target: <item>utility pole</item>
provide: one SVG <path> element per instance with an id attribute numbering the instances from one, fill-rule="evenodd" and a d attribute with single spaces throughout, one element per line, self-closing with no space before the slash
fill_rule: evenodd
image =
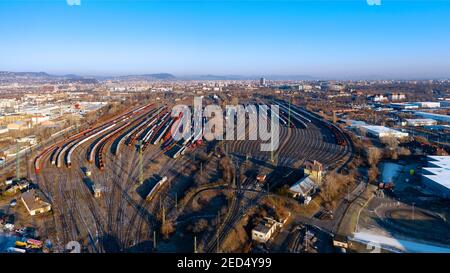
<path id="1" fill-rule="evenodd" d="M 156 231 L 153 231 L 153 248 L 156 249 Z"/>
<path id="2" fill-rule="evenodd" d="M 195 235 L 194 238 L 194 253 L 197 253 L 197 239 Z"/>
<path id="3" fill-rule="evenodd" d="M 139 178 L 139 183 L 142 185 L 144 181 L 143 170 L 143 164 L 142 147 L 142 140 L 140 140 L 139 143 L 139 167 L 140 171 Z"/>
<path id="4" fill-rule="evenodd" d="M 19 180 L 20 178 L 20 158 L 19 153 L 20 151 L 18 139 L 16 139 L 16 179 Z"/>
<path id="5" fill-rule="evenodd" d="M 289 102 L 288 117 L 288 127 L 292 126 L 291 125 L 291 98 L 289 98 Z"/>

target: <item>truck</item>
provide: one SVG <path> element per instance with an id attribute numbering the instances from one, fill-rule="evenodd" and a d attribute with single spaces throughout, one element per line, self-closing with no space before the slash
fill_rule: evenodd
<path id="1" fill-rule="evenodd" d="M 43 242 L 39 240 L 32 239 L 28 239 L 26 243 L 30 246 L 28 247 L 35 248 L 42 248 L 43 246 Z"/>
<path id="2" fill-rule="evenodd" d="M 378 189 L 392 190 L 394 188 L 394 184 L 391 182 L 383 183 L 385 182 L 380 182 L 378 185 Z"/>
<path id="3" fill-rule="evenodd" d="M 29 245 L 25 242 L 21 241 L 16 241 L 15 244 L 16 247 L 25 248 L 29 247 L 27 246 Z"/>

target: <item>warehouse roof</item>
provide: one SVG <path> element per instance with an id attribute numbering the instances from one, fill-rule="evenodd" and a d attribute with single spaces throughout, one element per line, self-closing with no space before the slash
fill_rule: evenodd
<path id="1" fill-rule="evenodd" d="M 425 122 L 437 122 L 433 119 L 429 118 L 419 118 L 415 119 L 406 119 L 406 121 L 411 123 L 418 122 L 420 123 Z"/>
<path id="2" fill-rule="evenodd" d="M 22 194 L 21 198 L 28 210 L 30 211 L 38 209 L 49 206 L 50 205 L 47 201 L 46 199 L 41 192 L 35 190 L 31 190 Z"/>
<path id="3" fill-rule="evenodd" d="M 371 131 L 377 134 L 403 134 L 406 136 L 409 134 L 401 132 L 400 131 L 389 128 L 384 126 L 370 125 L 361 126 L 369 131 Z"/>
<path id="4" fill-rule="evenodd" d="M 415 114 L 423 117 L 427 117 L 446 122 L 450 122 L 450 116 L 448 115 L 439 114 L 426 112 L 422 112 L 418 111 L 419 112 L 415 112 Z"/>
<path id="5" fill-rule="evenodd" d="M 296 194 L 300 194 L 304 196 L 306 195 L 312 190 L 316 187 L 316 183 L 308 176 L 305 177 L 301 179 L 292 186 L 291 186 L 289 190 L 294 193 Z"/>
<path id="6" fill-rule="evenodd" d="M 429 162 L 430 165 L 434 165 L 434 166 L 423 168 L 423 169 L 432 174 L 427 175 L 425 173 L 423 176 L 433 181 L 434 182 L 443 186 L 450 189 L 450 156 L 428 156 Z"/>

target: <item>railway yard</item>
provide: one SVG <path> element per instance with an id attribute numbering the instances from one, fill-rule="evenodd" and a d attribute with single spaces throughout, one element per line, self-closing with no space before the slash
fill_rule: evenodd
<path id="1" fill-rule="evenodd" d="M 192 186 L 194 174 L 199 171 L 199 154 L 207 154 L 209 158 L 200 166 L 203 176 L 219 176 L 217 168 L 210 166 L 220 159 L 214 156 L 220 150 L 237 166 L 252 170 L 253 174 L 236 173 L 231 188 L 223 184 L 205 189 L 231 192 L 233 196 L 228 202 L 226 211 L 219 215 L 222 219 L 217 222 L 217 230 L 205 235 L 205 243 L 197 248 L 206 252 L 221 251 L 217 244 L 226 239 L 229 232 L 241 219 L 247 210 L 254 206 L 278 184 L 283 176 L 279 168 L 294 168 L 309 160 L 321 161 L 327 169 L 335 169 L 345 164 L 353 155 L 348 137 L 335 126 L 315 114 L 283 101 L 259 99 L 247 103 L 254 104 L 279 104 L 280 138 L 279 148 L 273 152 L 260 152 L 261 140 L 244 140 L 204 142 L 193 139 L 175 141 L 170 134 L 170 126 L 181 126 L 180 117 L 170 117 L 171 104 L 151 103 L 133 108 L 105 122 L 91 126 L 40 151 L 28 163 L 32 179 L 52 204 L 52 213 L 40 216 L 36 221 L 41 237 L 51 239 L 55 252 L 67 251 L 67 244 L 73 241 L 80 242 L 84 252 L 158 251 L 156 247 L 165 221 L 176 222 L 189 217 L 189 208 L 179 207 L 178 202 Z M 262 189 L 256 180 L 254 172 L 267 172 L 267 187 Z M 246 137 L 255 132 L 258 128 L 247 120 Z M 174 246 L 166 249 L 161 246 L 161 251 L 175 251 L 181 248 Z M 171 241 L 163 240 L 166 245 Z"/>

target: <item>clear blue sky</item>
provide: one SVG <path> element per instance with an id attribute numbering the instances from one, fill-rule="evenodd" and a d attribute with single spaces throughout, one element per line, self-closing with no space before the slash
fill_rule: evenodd
<path id="1" fill-rule="evenodd" d="M 323 77 L 352 77 L 377 75 L 389 77 L 450 77 L 450 1 L 406 1 L 382 0 L 381 6 L 369 6 L 365 0 L 329 1 L 306 1 L 302 0 L 280 1 L 206 1 L 137 0 L 129 1 L 81 0 L 81 6 L 69 6 L 65 0 L 36 1 L 32 0 L 0 0 L 0 70 L 19 71 L 44 71 L 52 73 L 75 73 L 83 75 L 101 75 L 168 72 L 177 75 L 212 74 L 268 75 L 309 75 Z"/>

